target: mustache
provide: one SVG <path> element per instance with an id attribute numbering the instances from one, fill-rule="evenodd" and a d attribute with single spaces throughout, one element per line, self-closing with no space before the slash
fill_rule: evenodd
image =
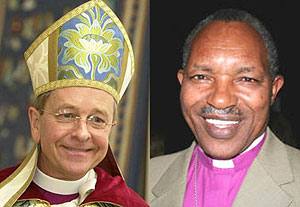
<path id="1" fill-rule="evenodd" d="M 234 106 L 230 106 L 222 109 L 216 108 L 214 106 L 208 105 L 209 106 L 205 106 L 200 109 L 200 115 L 209 114 L 216 114 L 225 115 L 230 114 L 235 115 L 242 116 L 242 111 Z"/>

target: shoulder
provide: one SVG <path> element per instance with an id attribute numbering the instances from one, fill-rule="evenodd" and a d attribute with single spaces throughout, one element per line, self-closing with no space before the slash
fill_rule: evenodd
<path id="1" fill-rule="evenodd" d="M 154 186 L 158 183 L 160 179 L 163 175 L 169 168 L 172 163 L 179 157 L 180 157 L 183 152 L 184 151 L 180 151 L 178 152 L 166 155 L 158 156 L 150 159 L 150 171 L 149 175 L 150 183 L 150 189 L 152 190 Z"/>
<path id="2" fill-rule="evenodd" d="M 99 200 L 118 204 L 125 207 L 125 206 L 136 207 L 148 207 L 148 206 L 144 200 L 133 190 L 128 186 L 127 185 L 122 177 L 118 175 L 117 176 L 113 176 L 104 170 L 98 167 L 94 168 L 94 169 L 97 175 L 96 189 L 95 190 L 85 201 L 87 203 L 97 201 Z"/>
<path id="3" fill-rule="evenodd" d="M 297 205 L 298 206 L 300 202 L 300 163 L 300 151 L 297 149 L 293 147 L 286 145 L 285 146 L 286 152 L 290 168 L 290 171 L 292 175 L 292 182 L 286 185 L 284 185 L 281 187 L 293 197 L 294 201 Z"/>
<path id="4" fill-rule="evenodd" d="M 300 164 L 299 166 L 300 160 L 300 150 L 297 149 L 288 145 L 285 145 L 286 150 L 289 162 L 294 173 L 297 173 L 300 177 Z"/>
<path id="5" fill-rule="evenodd" d="M 2 170 L 0 170 L 0 183 L 8 177 L 17 169 L 18 165 L 13 166 L 8 168 L 6 168 Z"/>
<path id="6" fill-rule="evenodd" d="M 265 140 L 268 144 L 268 150 L 265 151 L 265 157 L 267 157 L 264 163 L 266 167 L 272 168 L 269 173 L 284 176 L 284 179 L 291 181 L 285 184 L 281 186 L 295 199 L 300 203 L 300 192 L 299 188 L 300 184 L 300 150 L 299 150 L 284 143 L 270 131 L 269 140 Z M 276 165 L 277 167 L 273 167 Z M 269 161 L 269 163 L 266 162 Z"/>
<path id="7" fill-rule="evenodd" d="M 155 157 L 150 159 L 150 190 L 157 183 L 160 178 L 171 166 L 177 168 L 185 168 L 188 164 L 192 153 L 195 146 L 195 142 L 193 142 L 189 147 L 183 150 L 173 153 L 165 155 Z"/>
<path id="8" fill-rule="evenodd" d="M 290 157 L 294 160 L 295 159 L 297 159 L 299 163 L 300 155 L 300 150 L 298 149 L 285 144 L 285 147 L 289 157 Z"/>
<path id="9" fill-rule="evenodd" d="M 275 147 L 270 150 L 267 151 L 278 154 L 279 149 L 284 149 L 284 154 L 285 154 L 288 161 L 291 167 L 296 169 L 300 171 L 300 164 L 299 166 L 300 160 L 300 150 L 290 146 L 281 141 L 273 132 L 269 129 L 267 133 L 269 133 L 269 140 L 266 141 L 269 146 L 276 146 L 276 149 Z M 286 157 L 282 155 L 281 159 L 283 159 Z M 280 159 L 280 157 L 276 156 L 277 159 Z M 276 155 L 271 155 L 274 156 Z M 285 159 L 284 161 L 286 161 Z"/>
<path id="10" fill-rule="evenodd" d="M 155 157 L 150 159 L 150 175 L 152 174 L 151 172 L 155 172 L 156 176 L 157 174 L 157 173 L 162 171 L 162 172 L 166 170 L 169 166 L 172 163 L 179 157 L 183 154 L 184 154 L 187 149 L 181 151 L 169 154 Z"/>

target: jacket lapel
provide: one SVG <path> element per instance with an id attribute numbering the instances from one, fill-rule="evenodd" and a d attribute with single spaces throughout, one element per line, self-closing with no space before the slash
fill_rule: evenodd
<path id="1" fill-rule="evenodd" d="M 283 207 L 288 206 L 292 203 L 292 198 L 285 192 L 284 192 L 280 186 L 287 184 L 293 181 L 293 177 L 285 149 L 284 144 L 278 140 L 268 127 L 267 132 L 267 137 L 263 146 L 257 157 L 253 162 L 249 170 L 234 202 L 234 206 L 241 206 L 245 207 L 250 206 L 262 206 Z"/>
<path id="2" fill-rule="evenodd" d="M 171 165 L 154 187 L 152 191 L 156 198 L 153 202 L 157 206 L 182 206 L 186 185 L 186 177 L 189 165 L 193 150 L 196 144 L 194 141 L 193 144 L 187 149 L 182 152 L 178 157 Z M 179 168 L 178 166 L 183 166 Z"/>

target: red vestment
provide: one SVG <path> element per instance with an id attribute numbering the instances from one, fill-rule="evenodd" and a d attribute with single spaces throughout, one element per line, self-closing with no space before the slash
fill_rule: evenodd
<path id="1" fill-rule="evenodd" d="M 127 186 L 125 182 L 122 177 L 118 175 L 112 176 L 104 170 L 98 167 L 94 168 L 97 175 L 97 182 L 94 191 L 85 199 L 81 205 L 87 204 L 98 203 L 98 202 L 114 204 L 117 206 L 128 207 L 144 207 L 149 206 L 140 196 Z M 25 191 L 19 198 L 18 200 L 38 199 L 43 201 L 47 201 L 40 192 L 37 185 L 31 183 Z M 0 183 L 16 170 L 18 166 L 14 166 L 0 171 Z"/>

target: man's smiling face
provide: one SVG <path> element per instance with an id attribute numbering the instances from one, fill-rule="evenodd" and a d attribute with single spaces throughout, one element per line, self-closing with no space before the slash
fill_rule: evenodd
<path id="1" fill-rule="evenodd" d="M 203 150 L 210 156 L 217 159 L 228 159 L 236 156 L 248 147 L 253 141 L 256 138 L 264 132 L 268 122 L 269 108 L 283 84 L 283 78 L 277 75 L 272 82 L 270 75 L 266 49 L 263 41 L 259 34 L 248 24 L 240 22 L 232 22 L 214 21 L 208 25 L 197 34 L 193 41 L 187 66 L 185 70 L 179 70 L 178 75 L 178 79 L 181 85 L 181 103 L 183 114 L 188 124 Z"/>
<path id="2" fill-rule="evenodd" d="M 112 125 L 108 125 L 103 129 L 94 128 L 91 124 L 88 123 L 87 118 L 92 116 L 109 123 L 113 123 L 114 105 L 114 100 L 112 96 L 106 92 L 98 89 L 85 87 L 67 87 L 54 90 L 49 97 L 46 102 L 44 110 L 47 111 L 42 114 L 36 109 L 31 106 L 29 110 L 32 132 L 32 136 L 36 143 L 40 143 L 41 149 L 38 160 L 38 165 L 39 169 L 48 175 L 58 179 L 71 180 L 76 180 L 81 178 L 91 169 L 98 165 L 104 158 L 108 149 L 108 137 L 110 133 Z M 64 114 L 72 117 L 75 115 L 83 118 L 75 122 L 67 123 L 59 121 L 53 113 Z"/>

